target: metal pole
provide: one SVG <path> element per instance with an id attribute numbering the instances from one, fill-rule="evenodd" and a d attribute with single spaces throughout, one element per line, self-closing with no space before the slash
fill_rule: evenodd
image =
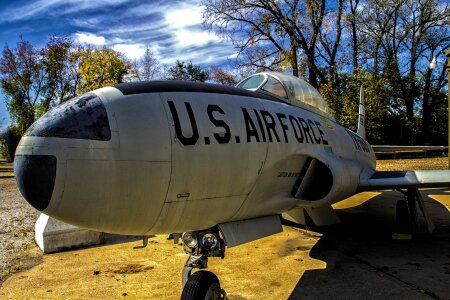
<path id="1" fill-rule="evenodd" d="M 450 170 L 450 50 L 449 48 L 446 52 L 447 60 L 447 66 L 448 84 L 448 147 L 449 145 L 448 152 L 448 166 Z"/>

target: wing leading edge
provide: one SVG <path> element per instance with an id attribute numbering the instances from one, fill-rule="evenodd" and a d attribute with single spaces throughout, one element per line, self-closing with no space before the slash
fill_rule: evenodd
<path id="1" fill-rule="evenodd" d="M 390 189 L 407 189 L 430 188 L 450 188 L 450 170 L 419 170 L 417 171 L 378 171 L 372 174 L 372 176 L 366 178 L 362 178 L 360 182 L 360 191 Z"/>

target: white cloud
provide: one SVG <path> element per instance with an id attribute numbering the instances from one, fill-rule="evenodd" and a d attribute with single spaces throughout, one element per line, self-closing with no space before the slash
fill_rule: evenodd
<path id="1" fill-rule="evenodd" d="M 176 30 L 175 34 L 177 46 L 187 47 L 192 46 L 203 46 L 210 42 L 216 41 L 220 41 L 220 38 L 206 31 L 193 30 L 185 29 Z"/>
<path id="2" fill-rule="evenodd" d="M 168 11 L 172 9 L 174 3 L 167 1 L 163 0 L 161 1 L 138 4 L 139 5 L 134 5 L 128 9 L 128 13 L 136 17 L 144 17 L 157 13 L 163 13 Z"/>
<path id="3" fill-rule="evenodd" d="M 78 17 L 71 20 L 73 21 L 71 21 L 75 26 L 85 28 L 96 28 L 98 27 L 100 22 L 99 18 L 90 18 L 85 16 L 83 17 Z"/>
<path id="4" fill-rule="evenodd" d="M 227 59 L 235 59 L 239 56 L 239 52 L 235 52 L 237 53 L 234 53 L 228 56 Z"/>
<path id="5" fill-rule="evenodd" d="M 107 35 L 107 34 L 120 35 L 127 35 L 139 33 L 145 31 L 146 31 L 150 34 L 161 31 L 161 32 L 164 30 L 165 26 L 155 22 L 153 19 L 151 23 L 133 24 L 122 24 L 107 28 L 101 31 L 101 33 Z"/>
<path id="6" fill-rule="evenodd" d="M 113 49 L 124 54 L 127 58 L 132 59 L 138 59 L 143 56 L 144 53 L 146 48 L 143 44 L 117 44 L 113 46 Z"/>
<path id="7" fill-rule="evenodd" d="M 79 33 L 75 33 L 75 38 L 76 42 L 81 43 L 90 44 L 99 46 L 104 45 L 106 44 L 106 40 L 103 36 L 99 36 L 92 33 L 88 33 L 78 32 Z"/>
<path id="8" fill-rule="evenodd" d="M 176 47 L 188 47 L 198 45 L 205 45 L 209 42 L 214 41 L 219 41 L 220 38 L 201 28 L 203 7 L 199 5 L 196 6 L 191 4 L 192 5 L 183 4 L 180 6 L 166 11 L 164 15 L 164 21 L 167 26 L 166 31 L 174 36 L 175 38 L 174 42 Z"/>
<path id="9" fill-rule="evenodd" d="M 69 1 L 65 0 L 57 0 L 60 11 L 62 14 L 75 13 L 79 13 L 80 11 L 91 10 L 99 8 L 103 8 L 105 7 L 118 5 L 124 3 L 131 1 L 129 0 L 73 0 Z"/>
<path id="10" fill-rule="evenodd" d="M 0 13 L 0 19 L 7 19 L 8 21 L 23 20 L 39 14 L 44 15 L 48 13 L 55 15 L 59 15 L 68 13 L 77 12 L 88 9 L 93 9 L 106 6 L 107 5 L 115 5 L 130 1 L 128 0 L 74 0 L 70 1 L 64 0 L 36 0 L 21 6 L 16 4 L 12 5 L 7 9 Z"/>
<path id="11" fill-rule="evenodd" d="M 38 1 L 35 1 L 29 4 L 23 6 L 19 8 L 17 6 L 13 6 L 9 9 L 4 10 L 0 15 L 0 19 L 6 19 L 10 21 L 17 20 L 21 20 L 42 12 L 48 9 L 57 4 L 61 0 L 50 0 L 48 1 L 42 0 Z"/>
<path id="12" fill-rule="evenodd" d="M 74 41 L 78 43 L 110 47 L 125 54 L 127 58 L 134 59 L 141 57 L 148 45 L 161 63 L 173 64 L 176 59 L 192 60 L 195 64 L 222 61 L 233 55 L 235 50 L 230 42 L 224 40 L 202 27 L 202 14 L 204 7 L 200 4 L 200 0 L 189 0 L 177 1 L 155 0 L 138 3 L 127 0 L 74 0 L 67 2 L 67 0 L 28 0 L 18 7 L 9 6 L 6 10 L 0 12 L 0 15 L 7 19 L 6 13 L 14 14 L 13 19 L 24 19 L 26 15 L 30 20 L 37 16 L 48 14 L 53 18 L 60 18 L 63 14 L 70 19 L 70 27 L 76 30 L 73 34 Z M 131 5 L 122 5 L 128 1 Z M 119 7 L 114 7 L 119 4 L 123 4 Z M 99 8 L 98 12 L 93 8 Z"/>
<path id="13" fill-rule="evenodd" d="M 189 26 L 198 25 L 202 23 L 202 13 L 203 7 L 199 6 L 195 7 L 191 7 L 187 8 L 182 8 L 168 11 L 165 15 L 165 19 L 168 25 L 172 28 L 184 28 Z"/>
<path id="14" fill-rule="evenodd" d="M 111 42 L 115 44 L 124 43 L 126 42 L 126 40 L 118 37 L 113 37 L 115 38 L 112 38 Z"/>
<path id="15" fill-rule="evenodd" d="M 142 22 L 135 24 L 122 23 L 108 28 L 98 33 L 108 38 L 108 43 L 113 45 L 114 49 L 123 53 L 129 58 L 134 59 L 142 56 L 147 46 L 150 46 L 157 59 L 163 64 L 172 64 L 178 59 L 187 61 L 191 60 L 195 63 L 216 63 L 218 59 L 225 59 L 234 52 L 231 44 L 202 28 L 202 15 L 203 7 L 199 4 L 198 0 L 170 3 L 170 7 L 165 1 L 158 1 L 158 5 L 155 3 L 146 3 L 133 7 L 128 10 L 129 15 L 141 18 Z M 225 51 L 220 53 L 220 54 L 215 51 L 210 52 L 212 48 Z M 115 40 L 120 38 L 124 41 Z M 226 51 L 229 46 L 230 51 Z M 222 56 L 219 58 L 215 55 Z"/>

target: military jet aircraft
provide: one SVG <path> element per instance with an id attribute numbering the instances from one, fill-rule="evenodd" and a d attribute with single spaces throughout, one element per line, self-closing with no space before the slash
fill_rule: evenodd
<path id="1" fill-rule="evenodd" d="M 33 124 L 22 138 L 16 152 L 15 173 L 18 187 L 26 200 L 37 209 L 66 223 L 103 232 L 134 235 L 171 234 L 176 238 L 181 235 L 185 249 L 190 256 L 183 269 L 183 299 L 215 299 L 221 296 L 219 279 L 209 271 L 190 272 L 195 268 L 206 269 L 208 257 L 225 257 L 225 249 L 282 231 L 282 221 L 304 225 L 306 215 L 318 226 L 340 222 L 330 205 L 362 191 L 378 189 L 404 190 L 409 199 L 396 207 L 414 223 L 416 202 L 424 209 L 418 187 L 450 187 L 450 171 L 376 172 L 374 151 L 364 138 L 364 103 L 361 102 L 359 135 L 337 124 L 320 94 L 311 85 L 299 78 L 275 72 L 262 72 L 246 78 L 234 88 L 202 83 L 175 81 L 130 82 L 96 90 L 71 100 L 51 110 Z M 430 229 L 432 224 L 424 210 Z"/>

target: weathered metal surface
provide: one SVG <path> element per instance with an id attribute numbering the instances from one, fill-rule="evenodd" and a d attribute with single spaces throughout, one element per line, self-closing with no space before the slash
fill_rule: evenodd
<path id="1" fill-rule="evenodd" d="M 358 186 L 358 179 L 362 168 L 375 166 L 373 152 L 356 148 L 354 140 L 346 131 L 332 120 L 318 115 L 307 109 L 267 99 L 219 93 L 169 91 L 131 93 L 125 96 L 117 88 L 105 88 L 92 92 L 97 96 L 82 102 L 74 100 L 72 105 L 86 107 L 90 101 L 101 101 L 108 117 L 111 140 L 102 141 L 27 135 L 22 140 L 17 153 L 24 155 L 54 155 L 58 161 L 55 185 L 52 199 L 44 212 L 72 224 L 105 232 L 140 235 L 205 229 L 223 223 L 282 213 L 298 206 L 318 207 L 325 204 L 329 205 L 354 193 Z M 313 182 L 312 189 L 320 189 L 313 199 L 303 192 L 293 197 L 291 193 L 307 157 L 313 157 L 323 168 L 305 175 L 304 182 Z M 65 111 L 71 111 L 71 105 L 67 104 L 49 120 L 56 124 L 64 124 Z M 97 116 L 82 114 L 81 126 Z"/>
<path id="2" fill-rule="evenodd" d="M 30 127 L 25 134 L 25 136 L 53 137 L 107 141 L 111 139 L 111 133 L 109 125 L 107 113 L 100 99 L 94 94 L 86 94 L 68 101 L 50 110 Z"/>
<path id="3" fill-rule="evenodd" d="M 71 224 L 105 232 L 136 235 L 180 232 L 206 229 L 220 224 L 280 214 L 298 207 L 303 208 L 323 223 L 335 222 L 329 206 L 356 193 L 362 184 L 373 185 L 378 180 L 383 187 L 406 182 L 404 177 L 382 179 L 370 178 L 375 172 L 375 155 L 367 142 L 359 136 L 337 124 L 333 119 L 315 112 L 301 102 L 291 105 L 252 92 L 187 82 L 181 83 L 133 83 L 96 90 L 93 97 L 73 100 L 45 116 L 22 139 L 17 151 L 17 155 L 53 155 L 57 158 L 56 177 L 52 197 L 44 212 Z M 93 131 L 89 124 L 97 124 L 98 117 L 107 117 L 109 136 L 109 140 L 66 138 L 70 135 L 89 138 L 106 135 Z M 417 182 L 438 185 L 450 181 L 446 173 L 436 175 L 438 179 L 433 179 L 433 174 L 415 173 L 410 176 Z M 309 159 L 313 161 L 308 169 L 305 165 Z M 65 137 L 47 137 L 60 134 Z"/>
<path id="4" fill-rule="evenodd" d="M 218 226 L 224 236 L 227 247 L 232 247 L 281 232 L 282 228 L 280 217 L 276 215 L 270 216 L 258 218 L 232 222 L 220 224 Z"/>
<path id="5" fill-rule="evenodd" d="M 422 188 L 445 187 L 450 187 L 450 170 L 419 170 L 415 171 L 381 171 L 375 172 L 370 178 L 366 179 L 362 178 L 360 185 L 360 190 L 392 189 L 413 188 Z"/>

